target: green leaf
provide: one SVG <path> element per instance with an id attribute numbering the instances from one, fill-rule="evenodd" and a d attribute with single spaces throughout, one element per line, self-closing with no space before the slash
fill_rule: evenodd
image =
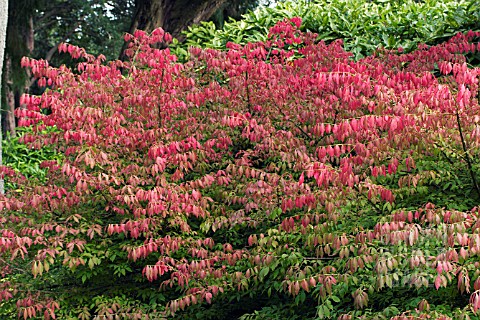
<path id="1" fill-rule="evenodd" d="M 267 267 L 262 268 L 259 273 L 259 280 L 262 281 L 263 281 L 263 280 L 268 274 L 270 270 L 270 269 L 267 265 Z"/>

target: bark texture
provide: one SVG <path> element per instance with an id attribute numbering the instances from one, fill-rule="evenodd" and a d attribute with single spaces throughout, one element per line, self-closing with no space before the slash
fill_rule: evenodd
<path id="1" fill-rule="evenodd" d="M 0 0 L 0 88 L 2 88 L 2 72 L 3 68 L 4 54 L 6 42 L 6 33 L 8 17 L 8 0 Z M 2 163 L 2 146 L 1 142 L 2 138 L 2 131 L 0 126 L 0 166 Z M 4 183 L 3 179 L 0 179 L 0 193 L 3 194 L 4 192 Z M 2 99 L 0 99 L 0 109 L 1 111 Z M 1 93 L 0 97 L 1 98 Z"/>
<path id="2" fill-rule="evenodd" d="M 15 137 L 15 132 L 16 122 L 14 114 L 14 110 L 20 107 L 20 97 L 24 92 L 28 92 L 30 85 L 30 72 L 20 67 L 20 61 L 23 56 L 31 56 L 34 46 L 34 33 L 33 20 L 34 6 L 35 2 L 31 0 L 10 0 L 8 4 L 8 18 L 6 38 L 5 67 L 3 77 L 3 85 L 6 105 L 2 109 L 2 130 L 4 133 L 8 132 Z"/>

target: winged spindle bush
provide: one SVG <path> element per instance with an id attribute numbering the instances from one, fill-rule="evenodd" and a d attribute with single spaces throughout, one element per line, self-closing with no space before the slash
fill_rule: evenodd
<path id="1" fill-rule="evenodd" d="M 47 144 L 63 155 L 60 161 L 45 161 L 46 181 L 29 180 L 6 166 L 0 172 L 20 189 L 0 197 L 0 245 L 0 296 L 3 318 L 107 318 L 157 319 L 182 315 L 187 318 L 249 318 L 269 314 L 275 318 L 391 318 L 474 316 L 480 307 L 480 235 L 478 178 L 480 141 L 478 89 L 479 69 L 467 67 L 463 53 L 479 51 L 478 33 L 459 34 L 447 42 L 433 47 L 422 46 L 408 55 L 388 50 L 355 62 L 339 40 L 329 45 L 316 41 L 316 35 L 299 31 L 300 18 L 279 22 L 271 30 L 267 41 L 242 46 L 230 43 L 226 51 L 190 48 L 191 60 L 181 65 L 168 50 L 158 50 L 151 44 L 172 39 L 160 29 L 127 36 L 129 62 L 105 62 L 70 44 L 59 45 L 59 50 L 79 59 L 78 70 L 50 67 L 46 61 L 24 58 L 22 64 L 32 70 L 40 85 L 51 87 L 41 96 L 23 96 L 27 108 L 18 110 L 21 125 L 33 125 L 33 132 L 22 137 L 24 143 L 37 149 Z"/>

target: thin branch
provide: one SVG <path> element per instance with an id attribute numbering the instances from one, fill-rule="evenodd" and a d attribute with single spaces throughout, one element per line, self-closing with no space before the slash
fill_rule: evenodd
<path id="1" fill-rule="evenodd" d="M 450 164 L 453 165 L 454 163 L 448 156 L 446 153 L 439 144 L 435 143 L 434 142 L 435 147 L 439 150 L 440 150 L 441 153 Z"/>
<path id="2" fill-rule="evenodd" d="M 61 40 L 48 51 L 44 59 L 50 62 L 51 59 L 57 50 L 59 45 L 67 40 L 70 36 L 74 34 L 76 29 L 80 26 L 83 21 L 84 23 L 85 16 L 83 16 L 77 22 L 63 37 Z"/>
<path id="3" fill-rule="evenodd" d="M 65 13 L 72 10 L 72 6 L 67 2 L 65 2 L 61 4 L 52 8 L 51 10 L 47 11 L 35 21 L 36 25 L 40 25 L 44 21 L 48 19 L 53 16 L 59 16 L 61 13 Z"/>
<path id="4" fill-rule="evenodd" d="M 247 98 L 247 104 L 249 113 L 252 113 L 251 107 L 250 94 L 249 86 L 248 81 L 248 71 L 246 71 L 245 74 L 245 82 Z"/>
<path id="5" fill-rule="evenodd" d="M 459 114 L 457 108 L 456 114 L 456 118 L 459 132 L 462 144 L 462 147 L 465 154 L 465 158 L 472 180 L 478 196 L 479 196 L 480 199 L 480 187 L 476 178 L 471 161 L 468 151 L 465 139 L 463 133 Z"/>

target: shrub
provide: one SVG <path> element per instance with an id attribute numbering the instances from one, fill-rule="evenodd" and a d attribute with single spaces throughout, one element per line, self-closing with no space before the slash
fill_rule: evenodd
<path id="1" fill-rule="evenodd" d="M 477 0 L 454 0 L 440 1 L 434 0 L 420 1 L 408 0 L 396 1 L 384 0 L 380 1 L 362 0 L 315 0 L 313 1 L 291 1 L 281 2 L 274 8 L 261 7 L 255 11 L 245 14 L 242 20 L 225 23 L 224 29 L 217 29 L 212 22 L 203 22 L 199 25 L 192 26 L 184 33 L 186 37 L 185 43 L 181 45 L 174 43 L 174 52 L 182 58 L 186 55 L 188 46 L 196 46 L 220 49 L 224 49 L 227 42 L 234 42 L 244 45 L 249 42 L 265 41 L 270 27 L 280 20 L 297 16 L 302 18 L 303 22 L 302 29 L 317 33 L 320 40 L 331 41 L 338 39 L 344 39 L 345 50 L 352 52 L 357 59 L 372 53 L 379 47 L 384 47 L 388 49 L 404 48 L 406 53 L 416 49 L 419 43 L 426 43 L 432 45 L 445 41 L 459 32 L 465 32 L 471 29 L 480 30 L 480 13 Z M 478 55 L 475 62 L 478 63 Z"/>
<path id="2" fill-rule="evenodd" d="M 51 147 L 47 146 L 43 148 L 37 149 L 33 147 L 29 147 L 25 144 L 21 142 L 23 135 L 28 132 L 32 132 L 31 128 L 25 127 L 18 128 L 16 137 L 7 136 L 2 142 L 2 151 L 3 163 L 26 177 L 30 179 L 37 179 L 42 182 L 45 182 L 46 170 L 39 167 L 41 163 L 46 160 L 60 160 L 61 155 L 56 153 Z M 15 186 L 6 181 L 6 190 L 16 187 Z M 53 127 L 47 129 L 46 133 L 50 132 L 55 129 Z"/>
<path id="3" fill-rule="evenodd" d="M 405 54 L 389 51 L 354 62 L 338 40 L 329 45 L 316 41 L 316 35 L 299 31 L 300 19 L 295 18 L 272 27 L 268 40 L 242 46 L 230 43 L 227 51 L 191 48 L 191 60 L 180 65 L 169 51 L 155 49 L 150 44 L 171 39 L 159 29 L 148 35 L 138 30 L 127 53 L 132 62 L 102 62 L 103 57 L 93 57 L 78 47 L 63 44 L 58 48 L 81 60 L 77 73 L 64 67 L 54 69 L 41 60 L 23 59 L 23 65 L 31 68 L 41 85 L 52 84 L 55 88 L 38 97 L 24 96 L 27 109 L 18 110 L 22 125 L 33 125 L 34 131 L 23 138 L 25 144 L 50 146 L 63 155 L 61 162 L 47 161 L 41 165 L 48 169 L 45 183 L 24 179 L 8 167 L 1 167 L 2 175 L 21 187 L 22 193 L 10 192 L 0 198 L 0 265 L 3 278 L 0 289 L 4 319 L 16 307 L 19 318 L 77 318 L 108 317 L 160 319 L 177 315 L 192 319 L 355 318 L 474 316 L 480 307 L 479 251 L 479 184 L 478 69 L 469 69 L 461 53 L 478 51 L 478 33 L 459 34 L 446 43 Z M 47 126 L 56 126 L 56 131 L 44 133 Z"/>

